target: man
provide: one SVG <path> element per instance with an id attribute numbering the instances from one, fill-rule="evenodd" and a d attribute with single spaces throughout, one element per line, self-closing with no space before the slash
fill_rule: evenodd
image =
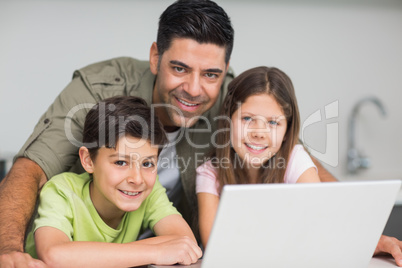
<path id="1" fill-rule="evenodd" d="M 33 133 L 17 155 L 14 165 L 0 186 L 0 267 L 26 267 L 29 263 L 33 267 L 43 267 L 44 263 L 32 259 L 23 252 L 24 235 L 30 219 L 33 213 L 38 193 L 44 183 L 54 175 L 64 171 L 73 171 L 78 172 L 82 169 L 76 156 L 80 145 L 85 115 L 92 105 L 105 98 L 117 95 L 128 95 L 142 97 L 152 106 L 163 124 L 173 145 L 162 152 L 158 170 L 161 182 L 167 189 L 169 197 L 196 232 L 197 205 L 194 186 L 195 168 L 203 162 L 206 154 L 212 146 L 216 124 L 215 118 L 219 112 L 219 108 L 233 75 L 229 67 L 229 61 L 232 50 L 234 32 L 229 18 L 222 8 L 210 1 L 178 1 L 167 8 L 160 17 L 157 42 L 152 44 L 150 51 L 150 62 L 143 62 L 128 58 L 118 58 L 88 66 L 75 72 L 72 82 L 67 86 L 38 122 Z M 378 246 L 377 251 L 391 253 L 398 259 L 402 259 L 400 242 L 384 236 Z M 331 181 L 336 180 L 315 161 L 319 168 L 319 175 L 322 181 Z"/>

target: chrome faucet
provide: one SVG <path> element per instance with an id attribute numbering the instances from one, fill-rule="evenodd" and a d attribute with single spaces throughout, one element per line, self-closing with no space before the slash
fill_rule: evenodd
<path id="1" fill-rule="evenodd" d="M 379 110 L 383 116 L 386 116 L 386 111 L 384 106 L 380 100 L 376 97 L 372 96 L 373 97 L 367 97 L 362 99 L 356 103 L 352 111 L 349 121 L 348 143 L 347 160 L 348 160 L 347 164 L 348 174 L 356 174 L 359 169 L 365 168 L 365 169 L 370 167 L 371 163 L 369 158 L 360 154 L 356 147 L 355 140 L 355 134 L 356 118 L 359 110 L 362 104 L 372 102 Z"/>

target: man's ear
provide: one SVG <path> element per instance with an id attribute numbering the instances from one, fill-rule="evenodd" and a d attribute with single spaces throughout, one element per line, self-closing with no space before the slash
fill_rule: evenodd
<path id="1" fill-rule="evenodd" d="M 150 69 L 153 74 L 156 75 L 158 71 L 159 55 L 157 46 L 156 42 L 153 42 L 150 49 L 150 55 L 149 59 L 150 65 Z"/>
<path id="2" fill-rule="evenodd" d="M 226 70 L 225 71 L 227 72 L 229 68 L 230 63 L 230 59 L 226 65 Z"/>
<path id="3" fill-rule="evenodd" d="M 94 172 L 94 165 L 89 153 L 88 149 L 86 147 L 82 146 L 79 150 L 79 155 L 81 163 L 86 172 L 87 172 L 91 174 Z"/>

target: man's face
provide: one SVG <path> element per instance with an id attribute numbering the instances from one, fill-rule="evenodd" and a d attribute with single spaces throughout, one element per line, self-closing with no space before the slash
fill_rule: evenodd
<path id="1" fill-rule="evenodd" d="M 165 127 L 191 127 L 197 120 L 197 116 L 201 115 L 212 107 L 216 101 L 228 67 L 225 63 L 225 48 L 212 44 L 201 44 L 191 39 L 183 38 L 177 38 L 172 41 L 170 48 L 164 52 L 160 59 L 157 53 L 156 43 L 152 44 L 150 58 L 151 70 L 157 77 L 155 83 L 153 95 L 153 104 L 162 104 L 162 107 L 156 108 L 157 114 L 162 123 Z"/>

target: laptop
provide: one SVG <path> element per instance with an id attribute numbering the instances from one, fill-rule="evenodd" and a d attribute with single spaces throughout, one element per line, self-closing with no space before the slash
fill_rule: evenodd
<path id="1" fill-rule="evenodd" d="M 302 267 L 351 268 L 368 267 L 377 244 L 394 204 L 401 185 L 401 181 L 389 181 L 347 182 L 291 184 L 229 185 L 224 187 L 215 221 L 203 259 L 192 267 L 210 268 L 227 267 L 233 268 L 240 267 Z"/>

